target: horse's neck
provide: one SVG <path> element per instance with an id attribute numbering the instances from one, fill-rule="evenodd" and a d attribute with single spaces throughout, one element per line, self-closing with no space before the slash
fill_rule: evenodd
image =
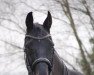
<path id="1" fill-rule="evenodd" d="M 80 73 L 80 72 L 68 69 L 63 62 L 56 51 L 55 51 L 54 55 L 53 66 L 52 71 L 52 75 L 84 75 Z"/>
<path id="2" fill-rule="evenodd" d="M 63 75 L 63 65 L 61 60 L 57 52 L 55 50 L 53 61 L 53 69 L 52 67 L 53 73 L 52 71 L 53 74 L 51 75 Z"/>
<path id="3" fill-rule="evenodd" d="M 58 62 L 56 63 L 62 64 L 62 61 L 59 55 L 55 50 L 54 52 L 54 60 Z"/>

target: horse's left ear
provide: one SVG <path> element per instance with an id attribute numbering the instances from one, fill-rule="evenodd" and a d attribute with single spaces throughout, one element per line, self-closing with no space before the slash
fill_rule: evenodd
<path id="1" fill-rule="evenodd" d="M 52 17 L 49 11 L 48 10 L 48 14 L 47 17 L 44 22 L 43 25 L 44 28 L 48 31 L 50 31 L 50 28 L 52 24 Z"/>

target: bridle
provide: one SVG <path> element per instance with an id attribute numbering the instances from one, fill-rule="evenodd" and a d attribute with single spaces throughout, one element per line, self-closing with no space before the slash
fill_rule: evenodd
<path id="1" fill-rule="evenodd" d="M 53 52 L 51 60 L 52 58 L 52 63 L 49 59 L 41 57 L 35 60 L 34 61 L 32 64 L 31 70 L 33 70 L 36 64 L 41 63 L 42 62 L 47 64 L 51 72 L 52 68 L 53 64 L 52 66 L 53 61 L 53 57 L 54 51 Z M 37 37 L 29 35 L 25 35 L 25 36 L 39 41 L 39 43 L 41 39 L 42 40 L 46 38 L 51 37 L 51 35 L 49 33 L 48 35 L 41 37 Z M 30 63 L 28 59 L 29 66 L 28 64 L 29 68 L 30 67 Z M 51 39 L 48 40 L 51 41 L 53 43 Z"/>
<path id="2" fill-rule="evenodd" d="M 26 35 L 26 37 L 29 37 L 33 39 L 40 40 L 47 38 L 51 36 L 49 33 L 48 35 L 41 37 L 37 37 L 29 35 Z"/>

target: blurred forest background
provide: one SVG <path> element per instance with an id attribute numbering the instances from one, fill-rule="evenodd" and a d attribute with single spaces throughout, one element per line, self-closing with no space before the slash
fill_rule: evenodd
<path id="1" fill-rule="evenodd" d="M 48 9 L 51 13 L 53 18 L 53 22 L 51 30 L 51 34 L 54 42 L 55 44 L 55 48 L 58 53 L 62 59 L 66 64 L 69 68 L 77 70 L 83 73 L 85 74 L 83 75 L 94 75 L 94 0 L 0 0 L 0 75 L 27 75 L 27 72 L 24 60 L 24 54 L 23 50 L 25 33 L 26 28 L 25 23 L 25 19 L 28 12 L 32 11 L 34 16 L 34 21 L 39 23 L 42 24 L 45 19 L 47 15 L 47 14 Z"/>

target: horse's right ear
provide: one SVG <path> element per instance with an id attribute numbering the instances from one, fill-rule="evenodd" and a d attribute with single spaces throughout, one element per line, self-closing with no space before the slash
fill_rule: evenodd
<path id="1" fill-rule="evenodd" d="M 29 12 L 27 15 L 26 20 L 26 24 L 27 30 L 31 30 L 33 27 L 33 17 L 32 12 Z"/>

